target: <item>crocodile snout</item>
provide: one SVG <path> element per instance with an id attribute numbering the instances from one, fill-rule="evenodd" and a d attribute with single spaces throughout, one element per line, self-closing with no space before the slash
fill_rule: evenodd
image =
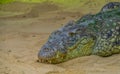
<path id="1" fill-rule="evenodd" d="M 38 58 L 41 59 L 47 60 L 55 56 L 55 51 L 49 47 L 47 47 L 44 45 L 41 49 L 39 53 L 38 54 Z"/>

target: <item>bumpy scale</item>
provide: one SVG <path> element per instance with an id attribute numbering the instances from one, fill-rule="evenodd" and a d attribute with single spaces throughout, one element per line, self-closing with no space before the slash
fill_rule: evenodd
<path id="1" fill-rule="evenodd" d="M 66 61 L 70 59 L 72 59 L 80 56 L 97 55 L 105 57 L 110 56 L 110 55 L 120 53 L 120 3 L 118 2 L 111 2 L 107 4 L 100 10 L 102 11 L 95 15 L 87 15 L 83 17 L 77 21 L 76 22 L 72 21 L 71 21 L 68 23 L 63 27 L 58 30 L 54 31 L 49 37 L 48 41 L 43 46 L 40 50 L 38 54 L 39 61 L 46 63 L 58 63 Z"/>

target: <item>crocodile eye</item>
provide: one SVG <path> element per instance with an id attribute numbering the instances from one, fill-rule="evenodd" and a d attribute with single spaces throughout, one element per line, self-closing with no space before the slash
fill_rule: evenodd
<path id="1" fill-rule="evenodd" d="M 73 36 L 77 33 L 72 32 L 69 32 L 69 36 Z"/>

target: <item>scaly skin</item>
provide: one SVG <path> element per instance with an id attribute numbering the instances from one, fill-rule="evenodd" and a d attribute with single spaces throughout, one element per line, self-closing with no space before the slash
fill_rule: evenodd
<path id="1" fill-rule="evenodd" d="M 101 9 L 102 12 L 111 10 L 116 8 L 120 8 L 120 2 L 111 2 L 107 4 Z"/>
<path id="2" fill-rule="evenodd" d="M 38 54 L 38 57 L 41 62 L 48 63 L 58 63 L 66 61 L 80 56 L 97 55 L 102 56 L 104 57 L 109 56 L 113 54 L 120 53 L 120 7 L 115 8 L 111 9 L 109 4 L 112 4 L 110 3 L 106 5 L 102 8 L 102 10 L 104 9 L 106 10 L 102 11 L 95 15 L 87 15 L 78 20 L 79 21 L 74 22 L 72 21 L 68 23 L 63 27 L 58 30 L 53 32 L 50 36 L 47 42 L 46 43 L 41 49 Z M 106 9 L 108 5 L 109 7 L 110 8 Z M 113 5 L 115 5 L 114 3 Z"/>

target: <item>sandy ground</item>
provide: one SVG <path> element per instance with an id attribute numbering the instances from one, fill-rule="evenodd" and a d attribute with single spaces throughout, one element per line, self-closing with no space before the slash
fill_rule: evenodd
<path id="1" fill-rule="evenodd" d="M 66 12 L 62 11 L 59 7 L 51 6 L 51 9 L 48 10 L 48 12 L 45 6 L 44 9 L 39 9 L 39 6 L 35 8 L 35 10 L 33 9 L 35 12 L 31 12 L 26 14 L 19 15 L 10 17 L 10 16 L 5 17 L 1 16 L 0 19 L 0 74 L 120 74 L 120 54 L 114 55 L 110 57 L 103 58 L 103 57 L 96 56 L 94 55 L 81 57 L 62 63 L 54 65 L 50 64 L 46 64 L 37 62 L 37 54 L 40 48 L 46 41 L 50 33 L 55 30 L 63 26 L 63 24 L 67 23 L 69 19 L 70 20 L 75 20 L 84 15 L 77 11 L 78 12 Z M 37 12 L 41 12 L 42 10 L 42 13 L 35 13 Z M 34 16 L 34 14 L 37 14 L 37 16 Z M 35 11 L 38 10 L 40 11 Z"/>

